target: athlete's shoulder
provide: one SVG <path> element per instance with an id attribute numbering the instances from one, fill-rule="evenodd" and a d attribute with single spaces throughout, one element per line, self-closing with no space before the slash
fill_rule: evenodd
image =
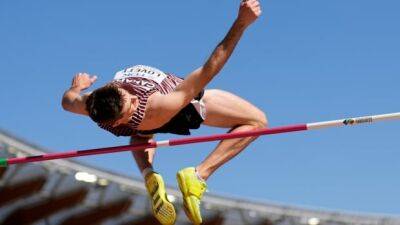
<path id="1" fill-rule="evenodd" d="M 165 101 L 170 97 L 169 95 L 165 95 L 160 93 L 161 92 L 154 92 L 148 99 L 147 105 L 146 106 L 146 110 L 145 117 L 139 127 L 139 129 L 148 130 L 154 129 L 158 128 L 163 125 L 171 119 L 169 115 L 165 113 L 166 109 Z"/>

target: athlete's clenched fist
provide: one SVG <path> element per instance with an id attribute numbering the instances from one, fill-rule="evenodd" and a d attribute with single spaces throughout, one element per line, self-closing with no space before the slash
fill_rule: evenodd
<path id="1" fill-rule="evenodd" d="M 261 6 L 259 1 L 257 0 L 245 0 L 241 2 L 241 3 L 239 11 L 238 20 L 239 21 L 244 25 L 247 26 L 254 22 L 261 14 Z"/>

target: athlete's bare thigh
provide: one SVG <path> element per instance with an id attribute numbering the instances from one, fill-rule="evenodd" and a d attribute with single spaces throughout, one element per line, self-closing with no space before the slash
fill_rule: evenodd
<path id="1" fill-rule="evenodd" d="M 235 127 L 240 125 L 253 124 L 263 125 L 266 126 L 267 120 L 265 114 L 259 109 L 247 101 L 233 94 L 226 91 L 214 89 L 209 89 L 211 90 L 206 90 L 203 99 L 206 109 L 206 118 L 203 124 L 210 126 L 229 128 Z"/>

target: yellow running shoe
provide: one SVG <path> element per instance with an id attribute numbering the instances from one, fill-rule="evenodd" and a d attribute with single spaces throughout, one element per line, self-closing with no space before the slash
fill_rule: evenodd
<path id="1" fill-rule="evenodd" d="M 183 196 L 184 210 L 187 216 L 191 222 L 197 225 L 201 224 L 202 220 L 200 208 L 200 202 L 204 192 L 206 191 L 207 187 L 206 182 L 199 180 L 193 167 L 189 167 L 179 171 L 177 174 L 177 180 L 181 191 Z"/>
<path id="2" fill-rule="evenodd" d="M 151 200 L 152 210 L 155 217 L 162 225 L 171 225 L 175 224 L 176 218 L 176 214 L 175 209 L 172 203 L 168 199 L 165 188 L 164 182 L 161 176 L 158 173 L 152 172 L 146 176 L 145 180 L 145 184 L 149 195 Z"/>

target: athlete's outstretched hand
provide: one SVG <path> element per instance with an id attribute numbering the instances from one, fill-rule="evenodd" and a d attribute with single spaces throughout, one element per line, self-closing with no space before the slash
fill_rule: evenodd
<path id="1" fill-rule="evenodd" d="M 90 76 L 89 74 L 85 73 L 79 73 L 75 75 L 72 81 L 71 87 L 74 88 L 76 88 L 80 90 L 84 90 L 88 88 L 96 81 L 97 77 L 98 76 Z"/>
<path id="2" fill-rule="evenodd" d="M 237 20 L 243 24 L 243 25 L 248 26 L 254 22 L 261 14 L 262 11 L 261 10 L 260 2 L 257 0 L 243 0 L 240 5 L 239 13 L 238 18 Z"/>

